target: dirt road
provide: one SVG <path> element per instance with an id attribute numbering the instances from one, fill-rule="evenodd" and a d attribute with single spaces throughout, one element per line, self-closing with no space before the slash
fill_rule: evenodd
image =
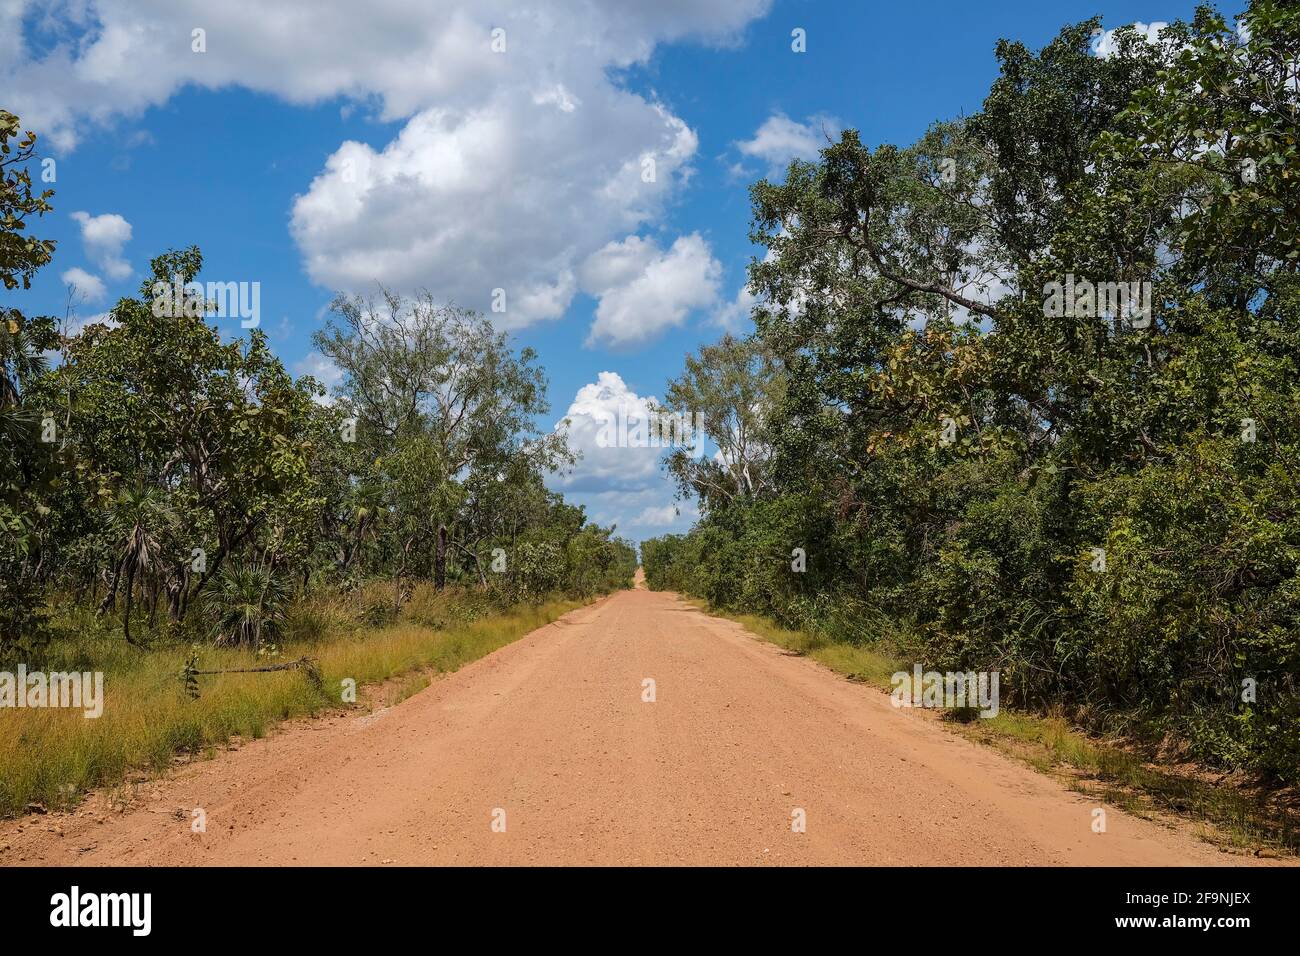
<path id="1" fill-rule="evenodd" d="M 1193 838 L 1107 808 L 1106 833 L 1092 831 L 1094 803 L 986 748 L 954 736 L 935 722 L 892 707 L 886 695 L 852 683 L 663 593 L 625 591 L 566 616 L 385 711 L 294 723 L 272 737 L 185 767 L 142 787 L 132 808 L 117 814 L 97 795 L 74 814 L 34 817 L 0 826 L 5 863 L 160 864 L 1204 864 L 1244 862 Z M 195 807 L 206 814 L 206 833 L 190 829 Z M 653 679 L 654 701 L 646 701 L 646 679 Z M 793 832 L 801 809 L 807 831 Z"/>

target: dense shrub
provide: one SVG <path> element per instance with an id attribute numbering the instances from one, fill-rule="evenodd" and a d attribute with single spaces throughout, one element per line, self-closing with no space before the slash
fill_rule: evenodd
<path id="1" fill-rule="evenodd" d="M 1001 671 L 1001 692 L 1023 707 L 1066 709 L 1082 722 L 1172 745 L 1210 762 L 1300 783 L 1300 237 L 1294 212 L 1300 193 L 1295 57 L 1300 51 L 1300 8 L 1253 0 L 1240 31 L 1207 8 L 1150 41 L 1120 30 L 1111 57 L 1090 50 L 1096 20 L 1067 28 L 1039 55 L 1011 41 L 997 47 L 1002 70 L 978 115 L 935 126 L 913 146 L 868 149 L 850 129 L 815 162 L 792 162 L 784 181 L 753 186 L 754 237 L 768 248 L 750 267 L 756 330 L 751 340 L 704 348 L 667 392 L 674 413 L 702 401 L 720 454 L 703 467 L 676 456 L 668 463 L 683 492 L 698 497 L 702 518 L 689 534 L 644 542 L 646 581 L 843 641 L 891 640 L 928 667 Z M 1051 307 L 1050 288 L 1072 281 L 1147 282 L 1149 312 Z M 997 292 L 978 297 L 974 276 L 998 276 Z M 791 549 L 805 549 L 806 569 L 791 569 Z M 734 441 L 737 421 L 749 429 L 743 448 Z"/>

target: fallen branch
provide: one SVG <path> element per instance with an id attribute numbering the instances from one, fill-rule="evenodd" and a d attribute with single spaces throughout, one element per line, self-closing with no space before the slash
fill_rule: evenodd
<path id="1" fill-rule="evenodd" d="M 190 695 L 196 699 L 198 695 L 196 676 L 247 673 L 262 673 L 301 669 L 315 688 L 319 690 L 323 689 L 323 681 L 317 661 L 313 658 L 305 656 L 292 661 L 250 668 L 239 668 L 212 670 L 197 670 L 196 654 L 182 671 L 182 678 Z"/>

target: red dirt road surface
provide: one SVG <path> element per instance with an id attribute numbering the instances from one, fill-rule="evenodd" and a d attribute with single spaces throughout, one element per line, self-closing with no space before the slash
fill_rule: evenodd
<path id="1" fill-rule="evenodd" d="M 31 817 L 0 826 L 0 856 L 6 864 L 420 865 L 425 864 L 1238 864 L 1247 859 L 1222 853 L 1195 837 L 1107 808 L 1106 833 L 1092 832 L 1094 802 L 925 718 L 893 707 L 887 695 L 847 681 L 807 659 L 787 655 L 728 621 L 707 616 L 670 594 L 626 590 L 580 610 L 444 678 L 394 707 L 374 713 L 293 722 L 271 736 L 143 784 L 129 810 L 115 813 L 99 794 L 73 813 Z M 194 807 L 206 814 L 206 833 L 190 831 Z M 654 680 L 654 702 L 643 701 L 644 680 Z M 806 832 L 793 832 L 798 809 L 804 813 Z"/>

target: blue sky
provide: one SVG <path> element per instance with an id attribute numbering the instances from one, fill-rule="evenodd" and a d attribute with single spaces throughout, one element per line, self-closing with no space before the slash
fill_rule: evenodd
<path id="1" fill-rule="evenodd" d="M 32 232 L 59 241 L 55 259 L 28 291 L 0 295 L 29 314 L 64 314 L 69 281 L 83 292 L 76 313 L 88 319 L 137 289 L 151 257 L 170 247 L 201 246 L 207 280 L 259 282 L 262 326 L 290 370 L 328 375 L 309 342 L 334 291 L 426 288 L 438 297 L 488 312 L 493 288 L 505 290 L 506 312 L 493 317 L 538 354 L 550 378 L 551 426 L 573 407 L 574 441 L 587 456 L 574 474 L 552 481 L 598 520 L 637 540 L 690 525 L 692 509 L 673 515 L 673 492 L 650 451 L 595 448 L 596 412 L 661 394 L 687 352 L 747 323 L 742 289 L 749 256 L 747 186 L 841 127 L 858 128 L 867 143 L 910 142 L 932 121 L 976 111 L 995 74 L 994 44 L 1002 36 L 1040 47 L 1063 25 L 1100 13 L 1107 28 L 1190 17 L 1195 4 L 1178 2 L 820 3 L 792 0 L 633 3 L 373 0 L 366 5 L 288 0 L 273 7 L 251 0 L 34 3 L 0 0 L 0 102 L 41 136 L 41 154 L 56 159 L 55 208 Z M 791 50 L 794 29 L 806 31 L 806 53 Z M 645 182 L 645 157 L 654 159 L 654 178 Z"/>

